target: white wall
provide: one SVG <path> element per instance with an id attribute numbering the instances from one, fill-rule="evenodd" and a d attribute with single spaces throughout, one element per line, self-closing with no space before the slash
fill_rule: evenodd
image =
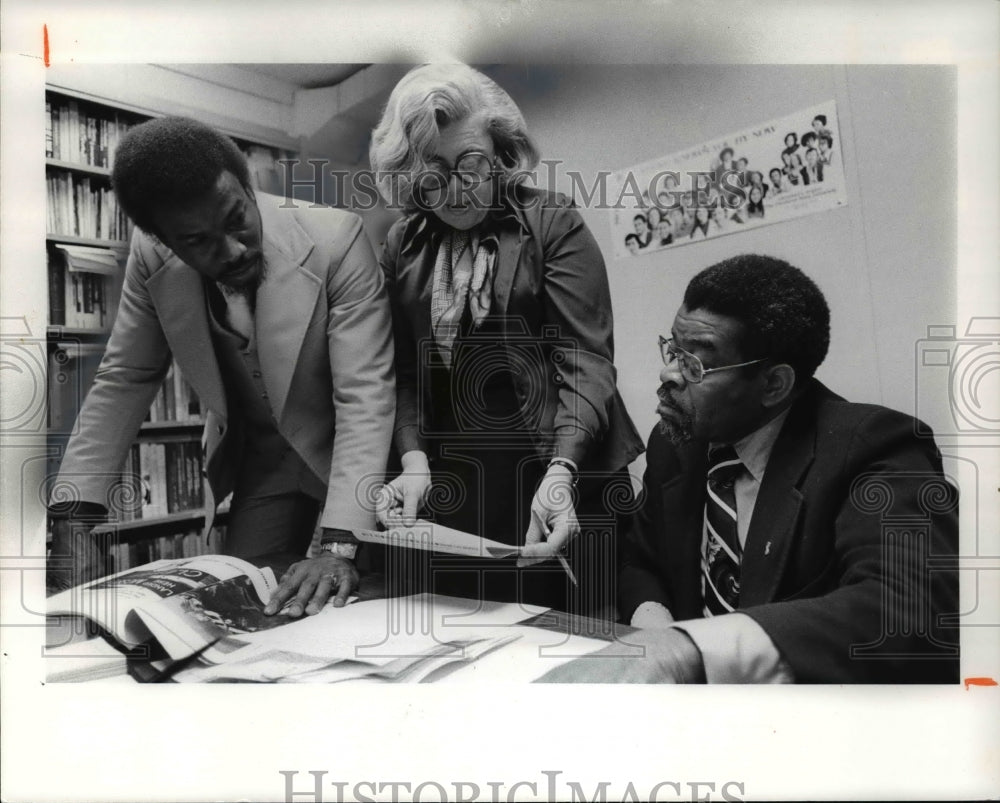
<path id="1" fill-rule="evenodd" d="M 668 331 L 688 280 L 700 269 L 736 253 L 761 252 L 787 259 L 813 277 L 826 294 L 832 310 L 832 347 L 818 378 L 851 400 L 874 402 L 912 413 L 915 409 L 915 345 L 930 324 L 955 323 L 956 168 L 955 71 L 951 67 L 895 66 L 544 66 L 505 65 L 486 69 L 519 103 L 545 159 L 558 159 L 583 174 L 588 187 L 596 171 L 621 169 L 833 98 L 837 104 L 848 196 L 846 207 L 641 257 L 614 260 L 607 210 L 581 210 L 606 256 L 614 308 L 619 386 L 640 431 L 647 434 L 653 423 L 659 359 L 655 346 L 656 334 Z M 936 428 L 950 421 L 946 396 L 921 399 L 920 410 Z M 572 185 L 562 173 L 557 189 L 569 192 Z"/>

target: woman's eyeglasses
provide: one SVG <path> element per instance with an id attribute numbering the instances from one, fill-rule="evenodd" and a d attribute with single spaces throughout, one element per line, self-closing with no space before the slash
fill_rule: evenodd
<path id="1" fill-rule="evenodd" d="M 429 193 L 442 193 L 446 191 L 453 178 L 457 179 L 460 187 L 464 189 L 474 189 L 491 178 L 494 172 L 494 159 L 483 152 L 470 151 L 460 157 L 452 169 L 442 162 L 436 161 L 429 162 L 426 167 L 417 178 L 417 184 L 421 192 L 425 195 Z"/>

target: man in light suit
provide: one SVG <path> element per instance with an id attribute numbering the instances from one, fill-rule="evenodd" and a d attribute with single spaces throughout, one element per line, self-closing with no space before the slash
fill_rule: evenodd
<path id="1" fill-rule="evenodd" d="M 230 139 L 193 120 L 175 117 L 150 121 L 131 130 L 118 146 L 112 180 L 120 203 L 135 225 L 118 314 L 102 364 L 83 406 L 60 469 L 61 488 L 74 487 L 71 497 L 49 500 L 54 523 L 53 556 L 73 563 L 71 567 L 50 564 L 52 586 L 80 582 L 106 570 L 92 535 L 78 522 L 106 512 L 109 488 L 173 358 L 198 395 L 207 418 L 203 438 L 208 527 L 217 503 L 233 491 L 225 551 L 241 558 L 288 550 L 304 556 L 322 507 L 323 556 L 292 564 L 269 610 L 295 594 L 292 614 L 317 613 L 333 592 L 341 605 L 358 581 L 350 529 L 376 526 L 371 500 L 385 468 L 395 412 L 391 321 L 383 280 L 357 215 L 253 192 L 245 159 Z"/>
<path id="2" fill-rule="evenodd" d="M 621 615 L 640 630 L 608 648 L 549 672 L 548 681 L 717 682 L 958 682 L 958 632 L 944 617 L 957 615 L 957 493 L 943 476 L 941 457 L 932 439 L 919 437 L 916 419 L 876 405 L 847 403 L 812 377 L 829 345 L 829 309 L 818 287 L 794 266 L 770 257 L 743 255 L 702 270 L 689 284 L 669 339 L 661 338 L 660 423 L 649 437 L 643 503 L 633 522 L 620 579 Z"/>

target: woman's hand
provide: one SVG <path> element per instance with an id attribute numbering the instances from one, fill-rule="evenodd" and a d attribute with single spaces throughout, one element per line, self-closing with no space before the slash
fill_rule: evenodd
<path id="1" fill-rule="evenodd" d="M 423 505 L 431 485 L 431 475 L 426 454 L 421 451 L 410 451 L 402 456 L 403 472 L 390 482 L 383 486 L 380 492 L 381 496 L 376 512 L 377 519 L 385 527 L 401 526 L 410 527 L 415 523 L 419 511 Z"/>
<path id="2" fill-rule="evenodd" d="M 531 519 L 525 538 L 525 543 L 517 566 L 529 566 L 555 556 L 564 550 L 572 538 L 579 534 L 580 528 L 575 512 L 572 473 L 563 465 L 551 465 L 542 480 L 531 503 Z"/>

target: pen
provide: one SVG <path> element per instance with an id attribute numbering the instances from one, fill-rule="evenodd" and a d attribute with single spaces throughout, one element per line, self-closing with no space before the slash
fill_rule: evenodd
<path id="1" fill-rule="evenodd" d="M 578 582 L 568 562 L 562 553 L 558 552 L 555 556 L 559 561 L 562 567 L 575 587 L 578 587 Z M 546 537 L 551 534 L 551 528 L 543 521 L 541 525 Z M 535 515 L 534 511 L 532 511 L 533 518 Z"/>
<path id="2" fill-rule="evenodd" d="M 557 554 L 556 556 L 570 579 L 574 586 L 578 587 L 578 582 L 566 558 L 561 554 Z"/>

